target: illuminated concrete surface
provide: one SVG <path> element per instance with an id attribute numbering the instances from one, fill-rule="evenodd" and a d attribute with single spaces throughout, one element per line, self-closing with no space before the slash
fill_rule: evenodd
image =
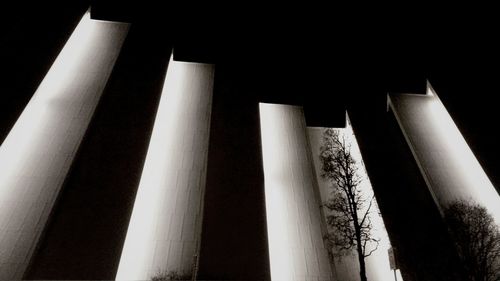
<path id="1" fill-rule="evenodd" d="M 409 94 L 391 94 L 388 98 L 390 108 L 394 114 L 430 191 L 441 212 L 454 200 L 471 200 L 486 207 L 493 216 L 497 224 L 500 225 L 500 197 L 450 116 L 443 104 L 430 85 L 428 84 L 427 95 Z"/>
<path id="2" fill-rule="evenodd" d="M 272 280 L 332 280 L 332 272 L 329 262 L 328 255 L 323 242 L 323 237 L 325 230 L 322 226 L 322 219 L 318 189 L 311 158 L 305 123 L 304 115 L 301 107 L 260 103 L 260 116 L 264 171 L 266 208 L 271 275 Z"/>
<path id="3" fill-rule="evenodd" d="M 24 274 L 36 247 L 67 173 L 102 93 L 128 31 L 128 24 L 97 21 L 91 20 L 88 11 L 83 17 L 0 148 L 0 279 L 20 279 Z"/>
<path id="4" fill-rule="evenodd" d="M 370 218 L 373 224 L 372 235 L 380 240 L 377 250 L 365 259 L 366 265 L 366 272 L 368 280 L 394 280 L 394 272 L 390 269 L 388 251 L 391 246 L 387 232 L 379 210 L 377 204 L 372 206 Z M 321 177 L 320 149 L 322 142 L 322 137 L 323 133 L 326 128 L 314 127 L 308 127 L 308 132 L 314 164 L 322 202 L 326 202 L 331 195 L 331 183 L 327 180 Z M 346 124 L 346 128 L 335 128 L 341 136 L 344 136 L 351 146 L 351 153 L 356 162 L 361 164 L 360 172 L 362 173 L 363 181 L 361 184 L 360 189 L 365 198 L 371 198 L 373 195 L 373 190 L 364 166 L 358 144 L 351 125 L 348 118 Z M 334 258 L 335 280 L 350 281 L 355 281 L 360 279 L 359 272 L 359 264 L 356 251 L 354 248 L 351 254 L 340 258 Z M 398 269 L 397 274 L 398 280 L 403 280 L 401 274 Z M 327 214 L 329 210 L 325 209 L 323 213 Z"/>
<path id="5" fill-rule="evenodd" d="M 198 253 L 201 233 L 203 204 L 206 176 L 209 133 L 213 87 L 214 65 L 171 61 L 168 67 L 167 72 L 144 167 L 126 237 L 116 278 L 118 280 L 147 280 L 159 273 L 173 271 L 184 274 L 190 275 Z"/>

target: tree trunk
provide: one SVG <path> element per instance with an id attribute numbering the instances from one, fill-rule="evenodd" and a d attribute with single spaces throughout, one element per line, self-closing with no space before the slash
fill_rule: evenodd
<path id="1" fill-rule="evenodd" d="M 363 281 L 367 281 L 366 273 L 366 269 L 365 265 L 363 248 L 361 238 L 361 227 L 358 222 L 357 209 L 357 204 L 353 202 L 353 210 L 355 210 L 352 215 L 353 215 L 355 235 L 356 237 L 356 247 L 358 255 L 358 258 L 360 270 L 360 280 Z"/>
<path id="2" fill-rule="evenodd" d="M 363 281 L 367 281 L 366 272 L 366 270 L 364 258 L 361 245 L 361 239 L 358 239 L 357 252 L 358 250 L 358 258 L 360 270 L 360 280 Z"/>

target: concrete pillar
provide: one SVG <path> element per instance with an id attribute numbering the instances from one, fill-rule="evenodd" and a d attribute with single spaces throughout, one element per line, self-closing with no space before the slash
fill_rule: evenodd
<path id="1" fill-rule="evenodd" d="M 325 230 L 322 226 L 321 203 L 317 184 L 313 168 L 313 161 L 311 157 L 304 116 L 302 108 L 297 106 L 266 104 L 260 103 L 260 116 L 264 171 L 266 207 L 271 275 L 272 280 L 331 280 L 333 276 L 323 238 Z"/>
<path id="2" fill-rule="evenodd" d="M 161 98 L 146 158 L 116 278 L 118 280 L 145 280 L 159 274 L 166 274 L 173 271 L 190 279 L 196 265 L 200 242 L 207 163 L 209 133 L 213 87 L 214 65 L 194 63 L 180 62 L 171 60 L 168 67 Z"/>
<path id="3" fill-rule="evenodd" d="M 438 208 L 442 211 L 451 203 L 456 200 L 470 200 L 486 207 L 499 226 L 500 224 L 500 197 L 492 184 L 441 101 L 429 83 L 426 95 L 413 94 L 389 95 L 388 104 L 394 115 L 399 125 Z"/>
<path id="4" fill-rule="evenodd" d="M 105 86 L 128 30 L 128 24 L 97 21 L 91 20 L 88 11 L 83 17 L 0 148 L 0 279 L 21 279 L 25 273 L 69 169 L 83 137 Z"/>

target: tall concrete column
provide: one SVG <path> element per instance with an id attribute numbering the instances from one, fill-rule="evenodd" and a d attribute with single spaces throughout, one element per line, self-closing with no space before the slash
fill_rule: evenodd
<path id="1" fill-rule="evenodd" d="M 209 133 L 213 87 L 214 65 L 196 63 L 178 62 L 171 59 L 168 68 L 144 167 L 126 237 L 116 278 L 118 280 L 146 280 L 158 274 L 166 274 L 173 271 L 190 279 L 196 265 L 201 235 L 203 204 L 206 176 Z"/>
<path id="2" fill-rule="evenodd" d="M 500 225 L 500 197 L 478 161 L 441 101 L 430 85 L 428 84 L 426 95 L 416 94 L 391 94 L 388 98 L 388 104 L 393 113 L 408 144 L 437 206 L 442 211 L 451 203 L 456 200 L 472 201 L 486 207 L 493 216 L 497 224 Z"/>
<path id="3" fill-rule="evenodd" d="M 332 280 L 332 273 L 327 252 L 323 240 L 325 230 L 322 224 L 321 203 L 313 166 L 313 159 L 311 158 L 304 115 L 301 107 L 284 105 L 264 104 L 260 103 L 260 114 L 265 186 L 266 207 L 271 275 L 272 280 Z"/>
<path id="4" fill-rule="evenodd" d="M 21 279 L 25 273 L 69 169 L 111 72 L 128 30 L 127 24 L 91 20 L 88 11 L 83 17 L 21 115 L 0 147 L 0 279 Z"/>

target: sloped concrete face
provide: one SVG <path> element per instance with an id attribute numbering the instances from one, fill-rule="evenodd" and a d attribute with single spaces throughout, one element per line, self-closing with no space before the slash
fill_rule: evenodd
<path id="1" fill-rule="evenodd" d="M 375 199 L 375 201 L 371 208 L 369 216 L 373 226 L 371 233 L 374 238 L 380 239 L 377 249 L 370 256 L 365 259 L 366 265 L 366 273 L 368 280 L 394 280 L 394 273 L 390 268 L 388 251 L 391 247 L 388 235 L 377 204 Z M 321 172 L 322 166 L 320 158 L 320 154 L 323 138 L 323 132 L 329 128 L 313 127 L 308 127 L 307 129 L 310 142 L 313 162 L 314 160 L 315 174 L 317 179 L 322 203 L 326 202 L 331 198 L 333 189 L 332 183 L 321 177 Z M 345 128 L 331 128 L 338 132 L 340 136 L 345 138 L 352 154 L 353 159 L 358 163 L 360 176 L 363 178 L 359 189 L 365 198 L 371 198 L 374 194 L 371 184 L 365 169 L 357 141 L 348 118 Z M 331 250 L 335 255 L 333 261 L 335 280 L 354 281 L 360 280 L 359 269 L 359 263 L 356 250 L 354 248 L 346 255 L 339 257 L 337 249 L 333 248 Z M 401 274 L 398 269 L 396 272 L 398 280 L 403 280 Z M 324 208 L 323 213 L 325 216 L 329 214 L 329 210 Z M 334 228 L 327 226 L 329 232 L 335 231 Z M 374 245 L 367 245 L 375 249 Z"/>
<path id="2" fill-rule="evenodd" d="M 323 238 L 325 230 L 322 226 L 322 219 L 320 201 L 311 157 L 303 112 L 301 107 L 260 103 L 260 115 L 265 187 L 266 210 L 267 218 L 271 276 L 272 280 L 332 280 L 333 276 Z"/>
<path id="3" fill-rule="evenodd" d="M 496 221 L 497 225 L 500 225 L 500 197 L 450 116 L 446 109 L 430 85 L 426 95 L 406 94 L 395 94 L 388 97 L 389 106 L 395 116 L 430 191 L 441 212 L 451 203 L 457 200 L 473 201 L 487 208 Z"/>
<path id="4" fill-rule="evenodd" d="M 168 68 L 144 167 L 116 277 L 117 280 L 147 280 L 158 274 L 165 274 L 173 271 L 190 279 L 196 266 L 200 244 L 204 193 L 206 177 L 209 134 L 213 87 L 214 65 L 180 62 L 171 60 Z"/>
<path id="5" fill-rule="evenodd" d="M 83 17 L 0 148 L 0 279 L 21 279 L 27 268 L 69 169 L 102 93 L 128 31 L 128 24 L 97 21 L 91 20 L 88 11 Z"/>

